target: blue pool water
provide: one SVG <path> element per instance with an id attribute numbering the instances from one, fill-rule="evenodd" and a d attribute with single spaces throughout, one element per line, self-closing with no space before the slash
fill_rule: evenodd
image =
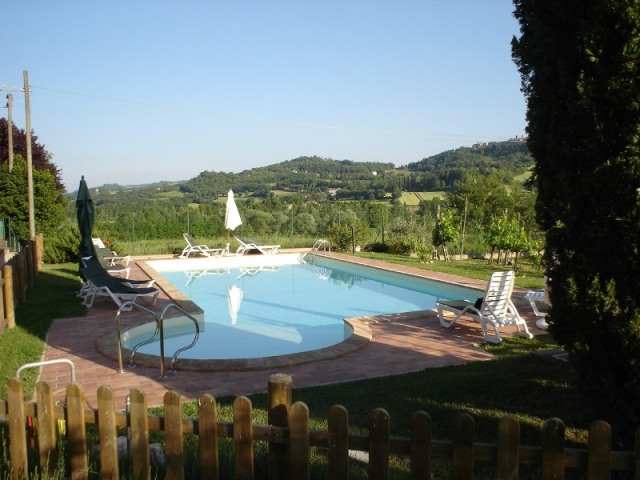
<path id="1" fill-rule="evenodd" d="M 344 318 L 432 309 L 439 298 L 473 298 L 479 294 L 474 290 L 324 258 L 318 258 L 311 264 L 229 267 L 190 271 L 163 271 L 162 275 L 205 311 L 204 328 L 195 347 L 182 353 L 180 358 L 216 359 L 268 357 L 314 350 L 339 343 L 351 335 L 351 327 L 343 321 Z M 189 343 L 193 337 L 192 333 L 180 334 L 167 330 L 165 341 L 167 354 Z M 157 355 L 158 346 L 152 344 L 139 351 Z M 125 341 L 125 346 L 131 348 L 140 339 L 132 338 Z"/>

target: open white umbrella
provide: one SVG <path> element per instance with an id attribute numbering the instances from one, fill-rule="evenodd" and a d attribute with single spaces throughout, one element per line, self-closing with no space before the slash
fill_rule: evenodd
<path id="1" fill-rule="evenodd" d="M 243 297 L 243 291 L 239 287 L 235 285 L 228 286 L 228 303 L 229 313 L 231 318 L 232 324 L 236 325 L 238 313 Z"/>
<path id="2" fill-rule="evenodd" d="M 233 190 L 229 190 L 227 198 L 226 206 L 225 219 L 225 227 L 227 230 L 227 239 L 230 235 L 230 232 L 234 230 L 243 223 L 242 221 L 236 204 L 234 198 Z"/>

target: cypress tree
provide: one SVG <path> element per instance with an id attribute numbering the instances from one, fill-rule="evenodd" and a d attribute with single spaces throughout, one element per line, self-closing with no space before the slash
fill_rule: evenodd
<path id="1" fill-rule="evenodd" d="M 527 101 L 528 145 L 535 162 L 534 175 L 539 194 L 536 209 L 537 219 L 546 237 L 547 272 L 551 279 L 550 333 L 569 352 L 582 384 L 602 408 L 601 413 L 611 421 L 622 420 L 627 426 L 640 420 L 640 56 L 640 3 L 636 0 L 514 0 L 515 16 L 521 25 L 521 36 L 512 40 L 512 55 L 521 75 L 522 89 Z"/>

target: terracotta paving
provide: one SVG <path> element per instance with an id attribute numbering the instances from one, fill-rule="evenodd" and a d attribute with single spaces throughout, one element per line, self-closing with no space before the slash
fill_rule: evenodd
<path id="1" fill-rule="evenodd" d="M 97 408 L 97 387 L 108 384 L 114 391 L 118 408 L 123 409 L 130 389 L 137 388 L 145 392 L 149 406 L 162 405 L 164 393 L 169 390 L 179 392 L 185 400 L 194 399 L 206 392 L 216 397 L 242 395 L 266 391 L 268 379 L 272 374 L 283 373 L 292 376 L 294 388 L 321 385 L 379 377 L 468 362 L 492 359 L 491 355 L 474 346 L 483 340 L 480 325 L 471 321 L 460 321 L 452 330 L 441 328 L 434 310 L 363 318 L 364 329 L 370 329 L 371 340 L 352 348 L 329 355 L 305 356 L 300 364 L 294 360 L 283 364 L 274 363 L 251 369 L 221 368 L 211 371 L 180 370 L 180 360 L 176 365 L 178 372 L 159 380 L 159 365 L 137 367 L 118 373 L 118 363 L 112 352 L 106 355 L 97 349 L 98 344 L 112 338 L 115 346 L 115 306 L 113 302 L 101 299 L 97 301 L 84 317 L 58 319 L 54 321 L 49 331 L 43 360 L 66 358 L 75 364 L 76 383 L 82 385 L 88 406 Z M 483 290 L 485 282 L 358 258 L 359 263 L 465 285 Z M 55 364 L 42 367 L 40 379 L 49 383 L 57 399 L 63 400 L 66 387 L 71 380 L 68 364 Z M 516 291 L 514 297 L 522 316 L 526 318 L 530 331 L 535 334 L 542 332 L 535 325 L 535 318 L 528 304 L 523 299 L 524 291 Z M 122 315 L 123 329 L 150 319 L 135 311 Z M 143 259 L 134 259 L 131 278 L 139 279 L 146 278 Z M 171 301 L 164 290 L 156 305 L 146 307 L 158 312 Z M 501 336 L 513 335 L 516 331 L 514 327 L 502 329 Z M 352 257 L 331 253 L 333 257 L 354 261 Z"/>

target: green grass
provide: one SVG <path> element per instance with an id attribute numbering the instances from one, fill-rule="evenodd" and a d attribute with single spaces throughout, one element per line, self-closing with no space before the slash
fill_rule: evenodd
<path id="1" fill-rule="evenodd" d="M 27 290 L 26 301 L 15 308 L 16 328 L 6 329 L 0 337 L 0 398 L 7 398 L 7 383 L 10 378 L 14 377 L 18 368 L 24 364 L 39 361 L 44 350 L 46 334 L 53 320 L 59 318 L 82 316 L 86 314 L 86 309 L 76 296 L 79 287 L 78 266 L 74 264 L 63 264 L 59 265 L 45 265 L 37 275 L 33 287 Z M 37 369 L 27 369 L 21 375 L 24 385 L 25 395 L 29 395 L 33 392 L 38 371 Z"/>
<path id="2" fill-rule="evenodd" d="M 433 261 L 429 263 L 423 263 L 417 258 L 403 255 L 367 252 L 357 252 L 356 256 L 381 260 L 391 263 L 409 266 L 437 272 L 459 275 L 464 277 L 485 280 L 487 281 L 492 272 L 500 270 L 507 270 L 512 269 L 515 267 L 501 264 L 490 263 L 485 259 L 478 259 L 443 261 Z M 544 274 L 543 270 L 539 269 L 525 261 L 520 261 L 516 270 L 516 287 L 531 289 L 537 289 L 544 287 Z"/>
<path id="3" fill-rule="evenodd" d="M 421 409 L 433 416 L 433 438 L 450 438 L 453 418 L 460 413 L 469 413 L 476 421 L 476 441 L 495 441 L 498 418 L 505 415 L 513 415 L 521 424 L 522 443 L 538 445 L 540 441 L 540 431 L 543 421 L 551 417 L 560 417 L 567 424 L 567 439 L 570 444 L 583 445 L 586 440 L 586 430 L 596 416 L 588 401 L 577 389 L 573 370 L 569 364 L 536 352 L 557 348 L 548 334 L 528 340 L 518 338 L 506 340 L 501 346 L 482 346 L 497 356 L 495 360 L 425 370 L 413 373 L 327 386 L 295 389 L 295 376 L 294 383 L 293 401 L 302 401 L 310 407 L 312 429 L 327 429 L 326 416 L 330 406 L 341 404 L 348 409 L 350 426 L 356 431 L 367 431 L 370 412 L 375 408 L 383 408 L 390 413 L 392 434 L 409 436 L 411 414 Z M 255 421 L 266 422 L 266 394 L 249 395 L 255 410 Z M 217 398 L 220 418 L 230 422 L 233 397 Z M 185 413 L 189 416 L 196 416 L 197 402 L 185 404 Z"/>
<path id="4" fill-rule="evenodd" d="M 428 192 L 403 192 L 399 200 L 400 203 L 406 205 L 411 206 L 415 206 L 419 205 L 420 200 L 428 201 L 437 198 L 444 198 L 444 192 L 436 192 L 430 191 Z"/>

